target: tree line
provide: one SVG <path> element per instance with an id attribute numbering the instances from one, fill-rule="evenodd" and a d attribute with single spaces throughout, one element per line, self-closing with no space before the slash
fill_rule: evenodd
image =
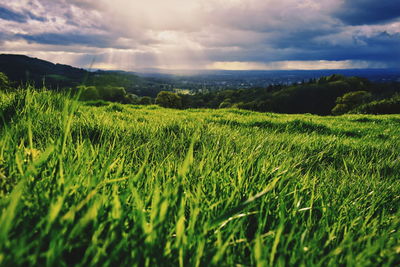
<path id="1" fill-rule="evenodd" d="M 192 95 L 180 95 L 176 94 L 175 98 L 170 96 L 171 101 L 162 101 L 164 107 L 183 108 L 237 108 L 263 112 L 290 113 L 288 114 L 301 113 L 308 113 L 320 115 L 338 115 L 348 113 L 391 114 L 400 113 L 400 83 L 396 82 L 388 83 L 372 83 L 368 79 L 357 77 L 348 77 L 341 75 L 330 75 L 332 76 L 323 77 L 298 84 L 286 86 L 282 85 L 272 85 L 264 88 L 260 88 L 232 90 L 227 90 L 205 93 L 200 93 Z M 173 91 L 167 94 L 173 95 Z"/>
<path id="2" fill-rule="evenodd" d="M 72 89 L 73 94 L 79 93 L 81 101 L 104 101 L 117 102 L 125 104 L 144 105 L 156 104 L 168 108 L 184 109 L 193 108 L 236 108 L 264 112 L 289 113 L 308 113 L 320 115 L 338 115 L 347 113 L 390 114 L 400 113 L 400 83 L 396 82 L 386 83 L 372 83 L 368 79 L 357 77 L 348 77 L 341 75 L 333 75 L 291 85 L 274 85 L 249 89 L 225 90 L 204 93 L 188 94 L 179 94 L 172 91 L 169 87 L 155 89 L 153 93 L 145 95 L 141 95 L 130 93 L 123 86 L 118 86 L 121 82 L 111 83 L 109 79 L 87 86 L 80 85 Z M 6 75 L 0 73 L 0 88 L 11 88 L 11 84 Z"/>

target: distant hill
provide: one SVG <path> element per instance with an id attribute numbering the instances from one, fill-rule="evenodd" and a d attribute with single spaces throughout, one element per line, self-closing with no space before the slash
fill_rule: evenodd
<path id="1" fill-rule="evenodd" d="M 56 64 L 43 60 L 22 55 L 16 55 L 0 54 L 0 71 L 6 74 L 10 80 L 16 83 L 25 83 L 28 81 L 34 82 L 36 86 L 46 83 L 46 85 L 63 87 L 66 86 L 74 86 L 82 83 L 85 77 L 89 75 L 89 72 L 83 69 L 73 67 L 68 65 Z"/>
<path id="2" fill-rule="evenodd" d="M 27 82 L 33 82 L 37 88 L 45 85 L 48 89 L 57 90 L 75 87 L 81 85 L 87 85 L 85 99 L 95 100 L 100 99 L 125 103 L 134 103 L 125 99 L 140 99 L 130 94 L 155 98 L 160 91 L 172 91 L 180 88 L 189 89 L 190 94 L 179 92 L 183 108 L 223 108 L 234 107 L 264 112 L 293 113 L 309 113 L 323 115 L 331 115 L 334 108 L 342 113 L 348 112 L 357 107 L 357 112 L 371 113 L 375 114 L 400 113 L 400 83 L 396 82 L 397 72 L 387 71 L 384 77 L 389 77 L 393 73 L 393 79 L 382 78 L 381 82 L 372 81 L 366 78 L 336 74 L 295 82 L 301 76 L 299 71 L 289 72 L 270 72 L 269 75 L 277 75 L 276 83 L 266 86 L 258 86 L 256 80 L 266 81 L 274 76 L 262 77 L 267 72 L 255 72 L 249 71 L 247 76 L 240 72 L 220 72 L 229 75 L 215 76 L 163 76 L 141 77 L 132 72 L 116 71 L 91 71 L 66 65 L 56 64 L 46 61 L 21 55 L 9 55 L 1 54 L 0 59 L 0 72 L 4 72 L 15 86 L 22 85 Z M 340 98 L 351 92 L 356 96 L 368 96 L 356 103 L 344 104 L 340 102 Z M 200 90 L 206 83 L 213 88 L 223 85 L 220 89 L 212 90 Z M 119 99 L 114 94 L 104 92 L 124 92 Z M 379 77 L 380 70 L 371 70 L 370 72 Z M 228 84 L 233 90 L 223 89 Z M 249 83 L 244 88 L 240 87 L 243 83 Z M 315 73 L 319 75 L 325 72 L 322 70 Z M 301 75 L 313 74 L 305 72 Z M 153 103 L 154 99 L 146 102 Z M 204 77 L 204 81 L 200 83 Z"/>
<path id="3" fill-rule="evenodd" d="M 117 71 L 99 71 L 91 72 L 81 68 L 76 68 L 68 65 L 58 64 L 43 60 L 22 55 L 0 54 L 0 71 L 6 74 L 16 87 L 17 86 L 29 82 L 33 82 L 35 86 L 40 87 L 44 85 L 50 89 L 59 89 L 75 87 L 79 85 L 109 86 L 124 87 L 127 92 L 136 94 L 142 96 L 150 96 L 155 97 L 159 91 L 167 89 L 169 85 L 163 84 L 153 78 L 142 78 L 131 72 Z"/>

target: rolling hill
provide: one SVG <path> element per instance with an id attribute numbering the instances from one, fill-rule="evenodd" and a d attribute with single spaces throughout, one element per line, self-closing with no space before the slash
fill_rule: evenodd
<path id="1" fill-rule="evenodd" d="M 0 54 L 0 71 L 6 74 L 15 85 L 23 85 L 28 82 L 33 83 L 36 87 L 40 87 L 44 85 L 48 88 L 53 90 L 67 88 L 75 87 L 79 85 L 109 86 L 124 87 L 127 92 L 136 94 L 140 96 L 150 96 L 155 97 L 159 91 L 169 86 L 156 81 L 154 78 L 142 78 L 131 72 L 117 71 L 91 71 L 62 64 L 56 64 L 43 60 L 22 55 Z"/>

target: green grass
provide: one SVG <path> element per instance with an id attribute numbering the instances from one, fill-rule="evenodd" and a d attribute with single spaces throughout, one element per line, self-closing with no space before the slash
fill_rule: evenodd
<path id="1" fill-rule="evenodd" d="M 400 115 L 322 117 L 310 115 L 291 115 L 265 114 L 234 109 L 212 110 L 175 110 L 149 106 L 135 106 L 104 103 L 98 107 L 74 101 L 63 95 L 50 92 L 26 90 L 15 93 L 0 93 L 0 110 L 2 114 L 0 136 L 0 266 L 7 266 L 144 266 L 235 266 L 397 266 L 400 262 Z"/>

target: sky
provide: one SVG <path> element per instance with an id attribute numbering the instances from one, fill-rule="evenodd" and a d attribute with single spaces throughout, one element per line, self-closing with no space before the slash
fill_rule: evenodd
<path id="1" fill-rule="evenodd" d="M 384 68 L 400 68 L 400 0 L 145 0 L 0 0 L 0 53 L 23 54 L 51 61 L 85 68 L 126 70 L 131 71 L 153 68 L 177 70 L 218 69 L 236 70 L 309 69 Z"/>

